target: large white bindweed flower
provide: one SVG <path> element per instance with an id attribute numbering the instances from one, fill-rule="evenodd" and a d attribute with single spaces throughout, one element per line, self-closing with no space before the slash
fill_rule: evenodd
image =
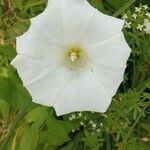
<path id="1" fill-rule="evenodd" d="M 111 102 L 112 96 L 116 93 L 117 89 L 122 81 L 125 68 L 126 68 L 126 62 L 129 56 L 131 50 L 125 40 L 122 31 L 124 21 L 103 14 L 94 8 L 85 0 L 49 0 L 47 7 L 44 12 L 31 20 L 31 25 L 28 31 L 17 39 L 17 52 L 18 54 L 11 64 L 17 69 L 19 74 L 23 81 L 24 86 L 28 89 L 35 103 L 37 103 L 48 106 L 54 106 L 57 115 L 61 115 L 76 111 L 90 111 L 105 112 Z"/>

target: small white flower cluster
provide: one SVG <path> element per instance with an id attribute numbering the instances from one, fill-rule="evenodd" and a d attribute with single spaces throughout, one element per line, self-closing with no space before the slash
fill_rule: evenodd
<path id="1" fill-rule="evenodd" d="M 89 129 L 96 133 L 99 133 L 100 132 L 102 127 L 103 127 L 103 123 L 99 123 L 96 121 L 92 120 L 89 118 L 84 114 L 80 112 L 76 114 L 75 113 L 71 115 L 68 119 L 71 121 L 79 121 L 79 125 L 77 129 L 74 129 L 73 127 L 72 132 L 73 133 L 80 130 L 80 127 L 85 128 L 87 127 Z M 91 112 L 92 115 L 94 112 Z"/>
<path id="2" fill-rule="evenodd" d="M 122 18 L 124 21 L 125 19 L 125 24 L 124 28 L 131 29 L 132 27 L 136 27 L 137 30 L 141 32 L 145 32 L 146 34 L 150 34 L 150 16 L 149 7 L 146 5 L 142 5 L 138 7 L 135 7 L 135 9 L 133 13 L 130 12 L 123 15 Z"/>
<path id="3" fill-rule="evenodd" d="M 101 131 L 101 127 L 103 127 L 103 123 L 101 123 L 99 124 L 91 120 L 90 120 L 89 124 L 94 131 L 95 132 L 99 133 Z"/>
<path id="4" fill-rule="evenodd" d="M 69 118 L 70 121 L 81 118 L 83 115 L 80 111 L 76 116 L 76 114 L 72 114 Z"/>

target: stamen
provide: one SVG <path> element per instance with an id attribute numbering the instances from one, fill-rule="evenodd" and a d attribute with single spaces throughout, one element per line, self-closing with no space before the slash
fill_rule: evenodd
<path id="1" fill-rule="evenodd" d="M 70 58 L 72 62 L 76 62 L 75 61 L 77 58 L 77 54 L 74 52 L 73 51 L 70 55 Z"/>

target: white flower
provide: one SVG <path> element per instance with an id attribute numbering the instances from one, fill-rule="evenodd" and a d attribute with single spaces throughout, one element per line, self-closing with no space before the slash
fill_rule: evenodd
<path id="1" fill-rule="evenodd" d="M 126 15 L 125 13 L 122 17 L 123 21 L 124 20 L 128 19 L 127 13 Z"/>
<path id="2" fill-rule="evenodd" d="M 82 112 L 78 113 L 79 118 L 80 118 L 84 115 L 81 113 Z"/>
<path id="3" fill-rule="evenodd" d="M 76 119 L 76 116 L 74 114 L 70 117 L 72 117 L 72 119 Z"/>
<path id="4" fill-rule="evenodd" d="M 148 23 L 149 21 L 149 19 L 144 19 L 144 23 Z"/>
<path id="5" fill-rule="evenodd" d="M 147 11 L 146 15 L 149 19 L 150 17 L 150 13 L 148 12 Z"/>
<path id="6" fill-rule="evenodd" d="M 84 126 L 84 123 L 82 122 L 79 123 L 81 124 L 79 125 Z"/>
<path id="7" fill-rule="evenodd" d="M 70 118 L 69 116 L 69 120 L 72 121 L 72 120 L 76 119 L 76 117 L 73 113 Z"/>
<path id="8" fill-rule="evenodd" d="M 95 123 L 94 124 L 93 122 L 92 127 L 94 130 L 97 126 L 97 124 Z"/>
<path id="9" fill-rule="evenodd" d="M 143 25 L 138 24 L 137 29 L 141 31 L 143 30 Z"/>
<path id="10" fill-rule="evenodd" d="M 28 89 L 35 103 L 37 103 L 48 106 L 54 106 L 57 115 L 61 115 L 76 111 L 90 111 L 105 112 L 111 102 L 112 96 L 116 93 L 117 89 L 122 81 L 127 59 L 128 59 L 131 50 L 126 42 L 122 32 L 124 21 L 103 14 L 94 8 L 85 0 L 50 0 L 45 11 L 35 18 L 31 19 L 31 25 L 28 31 L 23 35 L 17 38 L 17 52 L 18 54 L 11 64 L 16 68 L 23 81 L 24 86 Z"/>
<path id="11" fill-rule="evenodd" d="M 125 22 L 125 26 L 123 27 L 127 28 L 131 28 L 131 22 Z"/>
<path id="12" fill-rule="evenodd" d="M 94 123 L 91 119 L 89 123 L 89 124 L 93 124 Z"/>
<path id="13" fill-rule="evenodd" d="M 140 13 L 142 8 L 140 7 L 135 7 L 135 12 L 136 12 Z"/>
<path id="14" fill-rule="evenodd" d="M 144 25 L 145 27 L 144 31 L 148 34 L 150 34 L 150 20 L 149 22 L 145 22 Z"/>
<path id="15" fill-rule="evenodd" d="M 135 20 L 137 18 L 137 14 L 134 13 L 132 16 Z"/>
<path id="16" fill-rule="evenodd" d="M 148 9 L 148 6 L 146 5 L 141 6 L 146 10 Z"/>
<path id="17" fill-rule="evenodd" d="M 69 117 L 69 120 L 72 121 L 73 120 L 72 117 Z"/>

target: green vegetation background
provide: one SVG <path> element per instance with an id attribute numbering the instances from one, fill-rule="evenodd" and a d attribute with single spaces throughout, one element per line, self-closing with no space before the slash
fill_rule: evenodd
<path id="1" fill-rule="evenodd" d="M 24 87 L 16 71 L 10 64 L 11 60 L 15 57 L 16 53 L 15 46 L 15 38 L 25 32 L 29 28 L 30 22 L 30 18 L 35 16 L 44 10 L 47 0 L 0 0 L 0 149 L 3 150 L 78 150 L 116 150 L 114 149 L 123 150 L 150 150 L 150 112 L 149 105 L 150 95 L 149 91 L 150 87 L 150 36 L 143 33 L 139 33 L 133 28 L 129 30 L 124 29 L 124 33 L 129 44 L 132 49 L 132 53 L 129 60 L 124 79 L 108 111 L 104 114 L 87 112 L 70 114 L 62 117 L 56 117 L 54 110 L 51 108 L 45 107 L 32 103 L 30 95 Z M 150 0 L 89 0 L 94 7 L 105 13 L 116 17 L 120 17 L 125 13 L 132 12 L 135 6 L 139 6 L 140 3 L 146 4 L 150 7 Z M 91 126 L 90 122 L 94 122 L 97 127 Z"/>

